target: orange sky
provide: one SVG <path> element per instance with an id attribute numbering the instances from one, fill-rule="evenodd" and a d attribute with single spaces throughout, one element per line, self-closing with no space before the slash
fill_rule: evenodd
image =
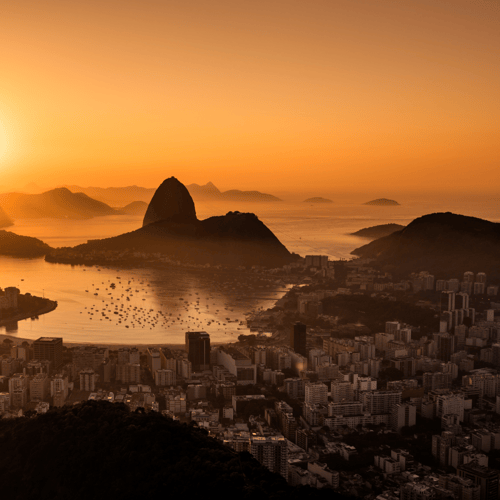
<path id="1" fill-rule="evenodd" d="M 0 187 L 20 187 L 32 181 L 46 188 L 59 184 L 156 186 L 172 174 L 185 183 L 212 181 L 221 188 L 259 189 L 268 192 L 299 189 L 312 191 L 366 190 L 497 190 L 500 185 L 500 8 L 497 0 L 257 0 L 247 1 L 57 0 L 1 2 L 0 21 Z"/>

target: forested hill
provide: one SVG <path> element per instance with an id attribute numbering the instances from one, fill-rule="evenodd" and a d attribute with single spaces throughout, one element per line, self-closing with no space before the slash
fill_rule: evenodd
<path id="1" fill-rule="evenodd" d="M 99 401 L 54 409 L 45 414 L 30 418 L 0 420 L 0 483 L 2 487 L 2 497 L 11 500 L 57 500 L 182 498 L 186 499 L 209 498 L 213 492 L 216 499 L 296 499 L 323 498 L 333 500 L 343 498 L 330 490 L 324 491 L 305 487 L 291 488 L 280 475 L 269 472 L 247 453 L 238 454 L 196 427 L 176 422 L 158 413 L 129 412 L 125 405 Z"/>
<path id="2" fill-rule="evenodd" d="M 32 237 L 18 235 L 12 232 L 4 230 L 0 230 L 0 255 L 6 255 L 25 258 L 28 257 L 39 257 L 45 255 L 51 251 L 51 247 L 39 239 Z"/>
<path id="3" fill-rule="evenodd" d="M 430 214 L 417 218 L 401 230 L 380 238 L 352 251 L 351 254 L 366 258 L 375 259 L 375 263 L 383 267 L 386 271 L 400 275 L 406 275 L 412 272 L 427 271 L 440 278 L 460 275 L 469 270 L 485 272 L 489 278 L 500 279 L 500 223 L 447 212 Z"/>

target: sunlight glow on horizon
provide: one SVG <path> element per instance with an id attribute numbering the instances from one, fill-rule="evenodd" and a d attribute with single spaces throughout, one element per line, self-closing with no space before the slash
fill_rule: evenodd
<path id="1" fill-rule="evenodd" d="M 2 163 L 3 163 L 5 158 L 7 158 L 9 151 L 9 144 L 7 134 L 5 128 L 1 119 L 0 120 L 0 168 L 3 172 Z"/>
<path id="2" fill-rule="evenodd" d="M 500 75 L 497 60 L 500 43 L 500 9 L 493 2 L 467 0 L 404 2 L 361 0 L 319 0 L 313 3 L 256 0 L 250 4 L 221 0 L 212 3 L 196 0 L 185 4 L 152 0 L 142 3 L 113 0 L 81 2 L 20 0 L 5 4 L 0 22 L 2 79 L 0 117 L 0 185 L 25 185 L 30 182 L 47 185 L 116 186 L 136 185 L 152 187 L 173 175 L 187 184 L 212 182 L 221 189 L 255 189 L 268 192 L 294 190 L 385 190 L 495 190 L 500 183 L 499 152 Z"/>

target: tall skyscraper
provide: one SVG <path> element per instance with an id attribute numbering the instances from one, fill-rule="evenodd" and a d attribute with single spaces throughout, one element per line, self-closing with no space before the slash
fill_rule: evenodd
<path id="1" fill-rule="evenodd" d="M 456 292 L 460 291 L 460 283 L 458 279 L 451 279 L 447 281 L 447 290 L 450 291 Z"/>
<path id="2" fill-rule="evenodd" d="M 391 424 L 394 431 L 400 432 L 401 428 L 405 426 L 411 427 L 416 424 L 416 406 L 409 404 L 405 404 L 401 403 L 396 405 L 392 408 L 391 417 Z"/>
<path id="3" fill-rule="evenodd" d="M 385 333 L 391 334 L 395 335 L 395 339 L 399 340 L 399 338 L 396 338 L 400 330 L 400 323 L 396 321 L 387 321 L 385 324 Z"/>
<path id="4" fill-rule="evenodd" d="M 453 311 L 455 308 L 455 292 L 453 291 L 442 291 L 441 294 L 441 310 L 442 312 L 449 311 Z"/>
<path id="5" fill-rule="evenodd" d="M 210 367 L 210 335 L 206 332 L 186 332 L 185 336 L 186 346 L 186 350 L 188 354 L 188 359 L 192 364 L 192 369 L 194 372 L 211 368 Z"/>
<path id="6" fill-rule="evenodd" d="M 63 349 L 63 338 L 47 337 L 42 337 L 33 342 L 34 358 L 40 361 L 43 360 L 49 360 L 52 364 L 52 369 L 58 369 L 63 363 L 62 355 Z"/>
<path id="7" fill-rule="evenodd" d="M 474 278 L 474 273 L 470 271 L 468 271 L 464 273 L 464 282 L 468 282 L 472 283 L 475 281 Z"/>
<path id="8" fill-rule="evenodd" d="M 455 308 L 458 309 L 468 309 L 469 307 L 469 296 L 466 292 L 461 292 L 456 294 L 455 299 Z"/>
<path id="9" fill-rule="evenodd" d="M 487 279 L 487 275 L 483 272 L 478 272 L 476 276 L 476 282 L 481 283 L 486 283 Z"/>
<path id="10" fill-rule="evenodd" d="M 271 436 L 267 437 L 255 436 L 250 436 L 250 453 L 263 465 L 271 471 L 279 474 L 286 478 L 287 478 L 288 466 L 288 451 L 286 439 L 282 436 Z"/>
<path id="11" fill-rule="evenodd" d="M 307 357 L 306 338 L 306 332 L 307 328 L 305 324 L 298 322 L 294 325 L 290 338 L 290 343 L 291 347 L 296 353 L 300 354 L 305 357 Z"/>
<path id="12" fill-rule="evenodd" d="M 79 375 L 80 379 L 80 389 L 85 391 L 89 391 L 91 392 L 95 390 L 96 376 L 95 372 L 91 369 L 87 369 L 80 371 Z"/>
<path id="13" fill-rule="evenodd" d="M 326 405 L 328 402 L 328 387 L 322 383 L 319 382 L 315 383 L 307 383 L 305 386 L 305 402 L 309 404 L 321 404 Z"/>
<path id="14" fill-rule="evenodd" d="M 439 335 L 438 339 L 438 357 L 442 360 L 448 362 L 451 356 L 455 351 L 455 336 L 446 333 Z"/>

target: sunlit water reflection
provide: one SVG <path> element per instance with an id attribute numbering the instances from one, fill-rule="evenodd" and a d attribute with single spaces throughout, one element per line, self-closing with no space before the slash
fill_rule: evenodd
<path id="1" fill-rule="evenodd" d="M 0 286 L 18 286 L 23 294 L 27 292 L 59 301 L 58 309 L 37 319 L 19 322 L 16 329 L 10 332 L 22 338 L 37 338 L 43 335 L 57 335 L 69 342 L 138 343 L 184 343 L 184 332 L 190 330 L 204 330 L 210 333 L 212 341 L 226 341 L 248 331 L 245 323 L 245 314 L 256 309 L 270 307 L 290 287 L 276 279 L 216 271 L 201 271 L 170 267 L 163 269 L 116 269 L 49 264 L 41 259 L 29 260 L 0 257 Z M 428 213 L 447 211 L 499 221 L 499 212 L 495 201 L 457 199 L 437 202 L 408 201 L 400 207 L 377 207 L 349 204 L 312 205 L 297 203 L 249 204 L 234 203 L 230 209 L 255 212 L 289 250 L 301 254 L 326 254 L 333 258 L 350 258 L 350 251 L 368 241 L 349 234 L 365 227 L 389 223 L 407 224 L 415 218 Z M 117 235 L 139 228 L 143 218 L 131 216 L 109 216 L 85 221 L 45 220 L 20 220 L 10 230 L 19 234 L 38 237 L 52 246 L 73 246 L 93 239 Z M 229 207 L 213 203 L 196 203 L 199 219 L 226 213 Z"/>

